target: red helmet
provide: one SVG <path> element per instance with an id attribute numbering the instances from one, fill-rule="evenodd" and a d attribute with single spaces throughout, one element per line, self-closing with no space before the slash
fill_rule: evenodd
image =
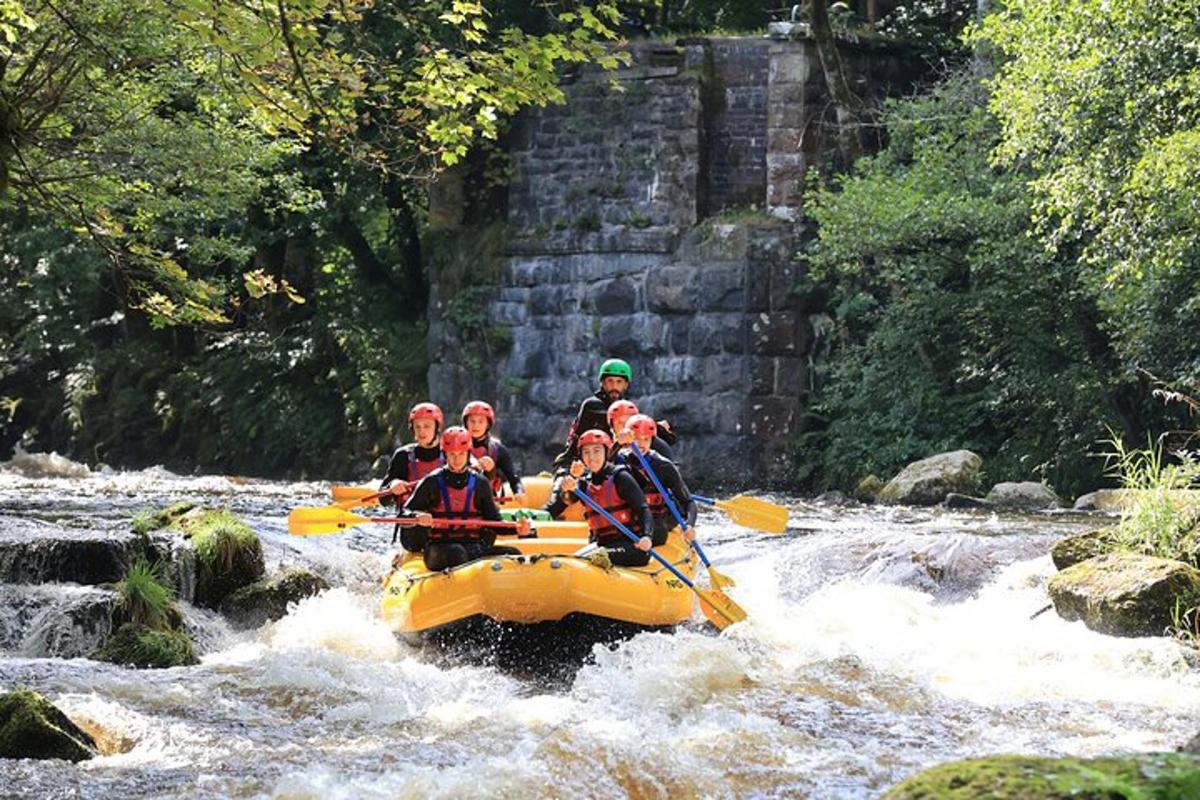
<path id="1" fill-rule="evenodd" d="M 652 438 L 656 435 L 657 425 L 653 418 L 644 414 L 637 414 L 628 419 L 626 426 L 626 430 L 631 431 L 636 438 Z"/>
<path id="2" fill-rule="evenodd" d="M 469 452 L 471 448 L 472 444 L 471 436 L 467 430 L 459 426 L 452 426 L 444 431 L 441 437 L 441 448 L 445 453 L 458 452 Z"/>
<path id="3" fill-rule="evenodd" d="M 495 423 L 495 414 L 493 409 L 488 403 L 481 401 L 470 401 L 464 408 L 462 412 L 462 419 L 464 426 L 469 415 L 482 415 L 486 417 L 490 425 Z"/>
<path id="4" fill-rule="evenodd" d="M 593 429 L 583 433 L 579 438 L 578 443 L 580 450 L 584 447 L 589 445 L 602 444 L 607 449 L 612 448 L 612 440 L 608 433 L 597 429 Z"/>
<path id="5" fill-rule="evenodd" d="M 637 406 L 632 402 L 628 400 L 618 400 L 610 405 L 607 412 L 607 418 L 610 428 L 613 426 L 614 418 L 618 416 L 626 416 L 635 415 L 639 413 Z"/>
<path id="6" fill-rule="evenodd" d="M 422 402 L 413 407 L 409 414 L 408 418 L 409 424 L 418 419 L 430 419 L 434 420 L 439 428 L 444 424 L 444 418 L 442 410 L 436 405 L 430 402 Z"/>

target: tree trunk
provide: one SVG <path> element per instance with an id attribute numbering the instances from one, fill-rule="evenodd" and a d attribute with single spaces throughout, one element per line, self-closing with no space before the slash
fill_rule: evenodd
<path id="1" fill-rule="evenodd" d="M 393 290 L 400 289 L 389 269 L 378 257 L 368 241 L 359 228 L 344 212 L 336 217 L 332 229 L 350 253 L 363 278 L 370 283 Z"/>
<path id="2" fill-rule="evenodd" d="M 866 9 L 867 22 L 872 26 L 874 26 L 878 19 L 878 0 L 867 0 Z M 978 2 L 984 2 L 987 0 L 978 0 Z"/>
<path id="3" fill-rule="evenodd" d="M 392 213 L 391 235 L 396 249 L 400 256 L 402 268 L 403 302 L 405 309 L 413 316 L 423 313 L 428 301 L 428 287 L 425 275 L 418 223 L 404 192 L 404 187 L 398 182 L 389 182 L 385 189 L 386 202 Z"/>
<path id="4" fill-rule="evenodd" d="M 829 93 L 834 104 L 838 127 L 838 137 L 839 149 L 847 167 L 855 162 L 863 150 L 861 120 L 861 103 L 851 87 L 848 68 L 841 58 L 829 21 L 827 0 L 812 0 L 810 19 L 813 36 Z"/>

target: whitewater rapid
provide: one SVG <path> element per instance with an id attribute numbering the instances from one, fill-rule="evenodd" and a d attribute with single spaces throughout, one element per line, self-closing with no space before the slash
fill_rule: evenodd
<path id="1" fill-rule="evenodd" d="M 389 530 L 360 528 L 346 535 L 297 539 L 286 534 L 285 514 L 293 505 L 323 502 L 328 484 L 291 484 L 214 476 L 191 478 L 152 471 L 64 476 L 0 472 L 0 511 L 83 525 L 115 525 L 139 509 L 186 499 L 235 510 L 263 537 L 269 571 L 287 563 L 310 566 L 335 587 L 294 607 L 287 616 L 254 632 L 236 633 L 208 617 L 201 665 L 139 672 L 83 659 L 40 659 L 0 653 L 0 691 L 24 684 L 42 692 L 99 738 L 104 755 L 82 764 L 0 761 L 5 789 L 27 796 L 323 798 L 484 797 L 770 797 L 873 798 L 906 776 L 941 761 L 1000 752 L 1089 756 L 1105 753 L 1172 749 L 1198 732 L 1200 673 L 1168 638 L 1124 639 L 1102 636 L 1045 612 L 1053 540 L 1095 523 L 1075 515 L 1010 516 L 879 508 L 839 509 L 776 496 L 792 508 L 791 528 L 781 538 L 755 534 L 706 512 L 699 522 L 712 561 L 739 584 L 730 592 L 751 617 L 719 635 L 698 623 L 672 633 L 645 633 L 612 647 L 601 646 L 564 677 L 449 658 L 397 640 L 377 614 L 379 578 L 390 559 Z"/>

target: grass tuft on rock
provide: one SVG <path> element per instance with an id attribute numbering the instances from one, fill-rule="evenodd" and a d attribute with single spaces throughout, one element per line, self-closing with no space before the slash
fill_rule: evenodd
<path id="1" fill-rule="evenodd" d="M 189 518 L 185 527 L 196 551 L 198 568 L 197 573 L 196 602 L 214 609 L 229 594 L 262 578 L 266 573 L 261 544 L 257 535 L 246 523 L 228 511 L 209 511 Z"/>
<path id="2" fill-rule="evenodd" d="M 118 612 L 122 620 L 153 629 L 166 629 L 177 627 L 178 611 L 173 604 L 174 592 L 166 583 L 160 565 L 141 560 L 128 568 L 123 580 L 117 583 L 115 588 L 120 598 Z"/>
<path id="3" fill-rule="evenodd" d="M 1200 462 L 1188 452 L 1164 453 L 1162 441 L 1149 443 L 1146 449 L 1128 449 L 1118 437 L 1114 436 L 1109 440 L 1112 450 L 1106 454 L 1109 475 L 1116 478 L 1134 499 L 1122 509 L 1121 520 L 1115 531 L 1115 538 L 1120 548 L 1148 555 L 1181 560 L 1200 567 L 1200 507 L 1186 492 L 1200 477 Z"/>
<path id="4" fill-rule="evenodd" d="M 135 514 L 131 523 L 134 533 L 143 536 L 157 530 L 175 526 L 181 517 L 197 507 L 194 503 L 180 502 L 159 510 L 143 509 Z"/>

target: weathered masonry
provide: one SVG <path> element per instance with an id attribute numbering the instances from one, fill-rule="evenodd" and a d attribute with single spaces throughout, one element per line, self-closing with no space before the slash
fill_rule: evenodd
<path id="1" fill-rule="evenodd" d="M 449 289 L 435 291 L 432 304 L 430 384 L 433 398 L 452 408 L 475 396 L 495 403 L 501 418 L 499 432 L 530 471 L 548 466 L 581 400 L 594 388 L 596 367 L 605 356 L 626 357 L 636 372 L 631 396 L 645 412 L 670 420 L 681 436 L 675 453 L 691 472 L 731 481 L 765 477 L 780 457 L 804 410 L 814 349 L 819 343 L 822 316 L 794 291 L 803 266 L 795 256 L 804 227 L 803 200 L 806 171 L 833 158 L 833 113 L 814 46 L 810 41 L 760 38 L 716 38 L 633 45 L 632 63 L 614 76 L 588 71 L 570 80 L 567 104 L 526 113 L 517 122 L 509 147 L 515 169 L 507 194 L 507 234 L 498 258 L 499 285 L 485 311 L 503 339 L 490 367 L 470 368 L 445 316 Z M 866 96 L 907 88 L 915 71 L 899 49 L 845 45 L 844 52 Z"/>

